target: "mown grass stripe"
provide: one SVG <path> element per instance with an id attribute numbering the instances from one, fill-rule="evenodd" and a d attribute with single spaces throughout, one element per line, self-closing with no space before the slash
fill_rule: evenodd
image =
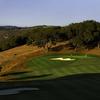
<path id="1" fill-rule="evenodd" d="M 80 55 L 72 55 L 71 57 L 76 58 L 76 59 L 77 60 L 68 62 L 66 61 L 52 61 L 49 59 L 59 57 L 66 57 L 64 58 L 70 57 L 70 56 L 71 55 L 61 54 L 63 55 L 59 54 L 61 55 L 57 54 L 50 54 L 52 55 L 48 54 L 50 55 L 45 55 L 34 58 L 28 61 L 27 64 L 33 71 L 33 74 L 40 74 L 38 75 L 42 74 L 40 75 L 45 74 L 52 74 L 55 76 L 53 77 L 58 77 L 63 76 L 76 74 L 87 73 L 96 73 L 100 72 L 100 66 L 99 68 L 100 62 L 100 57 L 97 57 L 97 59 L 95 55 L 95 57 L 91 56 L 88 55 L 87 57 L 83 55 L 82 56 Z"/>

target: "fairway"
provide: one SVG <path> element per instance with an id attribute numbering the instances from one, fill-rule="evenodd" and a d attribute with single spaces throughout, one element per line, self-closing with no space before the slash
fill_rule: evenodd
<path id="1" fill-rule="evenodd" d="M 43 78 L 48 79 L 62 77 L 68 75 L 66 76 L 71 75 L 78 74 L 93 73 L 99 73 L 100 71 L 100 57 L 96 56 L 88 55 L 77 54 L 79 55 L 72 54 L 74 55 L 70 54 L 50 54 L 46 55 L 43 55 L 35 57 L 34 57 L 30 59 L 26 62 L 26 66 L 31 69 L 32 72 L 30 74 L 34 76 L 40 76 L 35 78 L 38 79 L 36 78 L 43 79 L 45 79 Z M 49 59 L 56 58 L 61 58 L 61 57 L 65 59 L 68 58 L 74 59 L 76 60 L 68 61 L 51 60 Z"/>
<path id="2" fill-rule="evenodd" d="M 74 100 L 72 99 L 79 100 L 100 100 L 100 57 L 91 55 L 85 55 L 77 54 L 79 55 L 65 54 L 47 54 L 49 55 L 45 55 L 37 56 L 27 60 L 28 61 L 24 64 L 32 71 L 27 72 L 23 72 L 6 74 L 4 75 L 11 75 L 14 77 L 9 80 L 13 80 L 15 81 L 0 83 L 1 89 L 2 89 L 0 93 L 3 94 L 0 98 L 2 98 L 2 100 L 33 100 L 31 99 L 38 100 Z M 62 57 L 64 59 L 69 58 L 74 59 L 76 60 L 68 61 L 60 61 L 56 60 L 52 61 L 51 58 L 60 58 Z M 6 95 L 9 93 L 10 90 L 10 95 Z M 26 91 L 24 91 L 20 90 L 23 89 Z M 20 91 L 18 92 L 16 94 L 16 91 Z M 29 89 L 28 91 L 25 90 Z M 13 93 L 11 92 L 14 91 Z"/>

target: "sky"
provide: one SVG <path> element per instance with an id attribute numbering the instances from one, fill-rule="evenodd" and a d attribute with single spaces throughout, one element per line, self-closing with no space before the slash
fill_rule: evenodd
<path id="1" fill-rule="evenodd" d="M 93 20 L 100 21 L 100 0 L 0 0 L 0 25 L 6 25 L 23 26 L 28 26 L 45 25 L 60 25 L 62 26 L 67 25 L 71 23 L 78 22 L 85 20 Z"/>

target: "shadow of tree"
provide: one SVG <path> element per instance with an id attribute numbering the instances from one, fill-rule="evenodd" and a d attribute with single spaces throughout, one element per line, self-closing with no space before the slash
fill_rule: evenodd
<path id="1" fill-rule="evenodd" d="M 0 99 L 3 100 L 33 100 L 31 99 L 38 100 L 75 100 L 73 99 L 78 100 L 100 100 L 100 73 L 95 73 L 97 74 L 93 73 L 95 74 L 84 74 L 68 76 L 63 77 L 55 79 L 45 80 L 39 80 L 27 81 L 5 82 L 0 83 L 0 88 L 7 88 L 24 87 L 35 87 L 39 88 L 39 91 L 28 91 L 26 92 L 24 91 L 19 94 L 14 95 L 0 96 Z"/>
<path id="2" fill-rule="evenodd" d="M 15 78 L 8 79 L 13 81 L 16 80 L 25 80 L 29 79 L 42 78 L 47 77 L 53 75 L 51 74 L 43 74 L 43 75 L 31 76 L 32 75 L 28 76 L 16 78 Z"/>
<path id="3" fill-rule="evenodd" d="M 0 75 L 1 77 L 4 76 L 14 75 L 25 74 L 30 72 L 32 71 L 23 71 L 19 72 L 14 72 L 4 73 Z"/>

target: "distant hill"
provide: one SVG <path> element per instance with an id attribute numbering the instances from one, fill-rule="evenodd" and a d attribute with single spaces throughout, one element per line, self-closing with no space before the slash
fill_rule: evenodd
<path id="1" fill-rule="evenodd" d="M 0 26 L 0 30 L 6 30 L 17 29 L 21 29 L 23 27 L 11 26 Z"/>

